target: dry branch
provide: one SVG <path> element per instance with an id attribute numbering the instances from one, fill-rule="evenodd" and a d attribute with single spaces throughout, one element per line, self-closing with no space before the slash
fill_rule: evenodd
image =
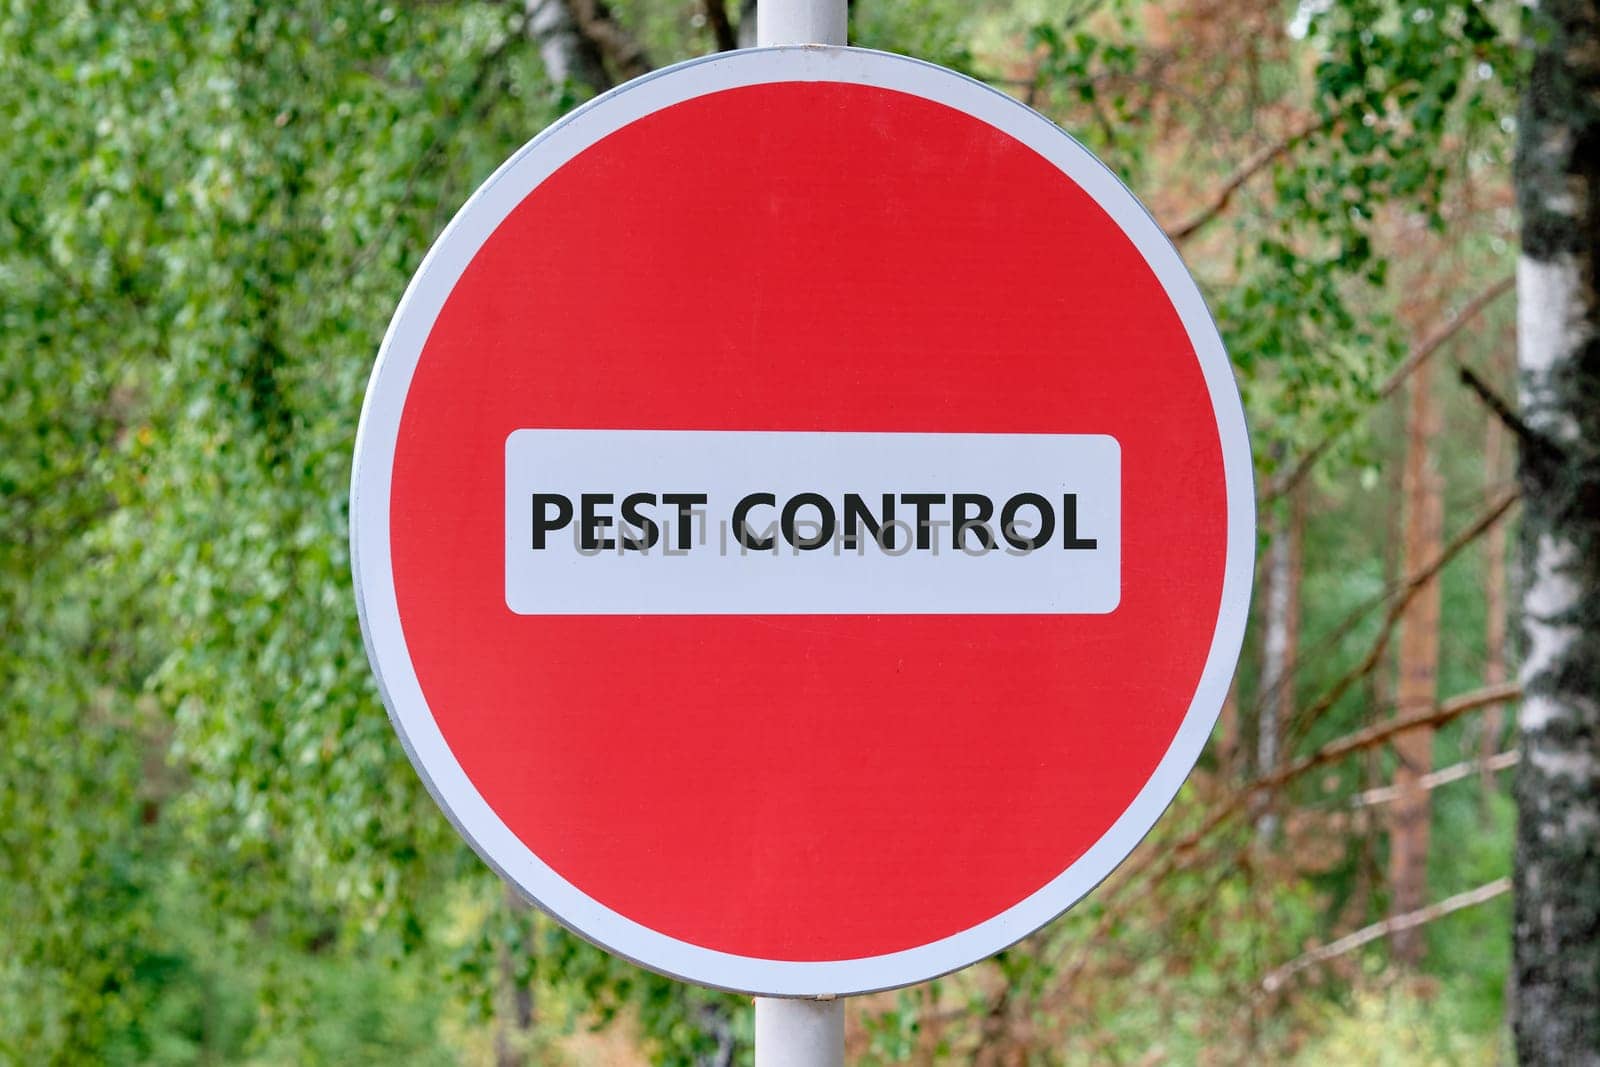
<path id="1" fill-rule="evenodd" d="M 1495 772 L 1514 766 L 1519 762 L 1520 753 L 1514 749 L 1495 754 L 1486 759 L 1477 759 L 1461 762 L 1429 773 L 1418 779 L 1418 786 L 1425 791 L 1483 772 Z M 1398 788 L 1390 785 L 1364 791 L 1353 798 L 1352 805 L 1356 807 L 1372 806 L 1387 803 L 1398 795 Z"/>
<path id="2" fill-rule="evenodd" d="M 1420 727 L 1438 727 L 1472 711 L 1516 700 L 1523 694 L 1515 682 L 1470 691 L 1411 715 L 1385 719 L 1376 724 L 1329 742 L 1314 752 L 1245 785 L 1216 807 L 1198 828 L 1162 850 L 1149 849 L 1126 864 L 1114 891 L 1118 893 L 1141 879 L 1145 885 L 1135 902 L 1147 894 L 1206 838 L 1249 807 L 1257 795 L 1266 794 L 1311 771 L 1386 742 L 1399 733 Z M 1086 943 L 1091 945 L 1101 943 L 1106 933 L 1127 908 L 1107 907 Z M 1088 953 L 1084 953 L 1068 974 L 1069 981 L 1076 978 L 1086 964 Z"/>
<path id="3" fill-rule="evenodd" d="M 1197 832 L 1178 846 L 1180 851 L 1191 847 L 1238 810 L 1248 804 L 1256 793 L 1272 789 L 1305 771 L 1385 740 L 1394 734 L 1418 726 L 1437 725 L 1474 708 L 1515 699 L 1521 692 L 1515 684 L 1484 688 L 1414 715 L 1390 719 L 1327 745 L 1310 755 L 1262 776 L 1239 791 Z M 1428 565 L 1405 579 L 1384 618 L 1380 634 L 1362 660 L 1327 689 L 1321 697 L 1297 716 L 1301 727 L 1321 716 L 1378 666 L 1405 607 L 1425 583 L 1508 512 L 1518 498 L 1520 492 L 1514 487 L 1504 490 L 1477 519 L 1454 537 Z M 1360 742 L 1347 749 L 1339 748 L 1354 739 Z M 1369 736 L 1377 740 L 1361 741 Z"/>
<path id="4" fill-rule="evenodd" d="M 1409 583 L 1405 581 L 1396 581 L 1363 602 L 1346 614 L 1344 618 L 1310 645 L 1299 650 L 1299 658 L 1303 663 L 1315 659 L 1349 635 L 1366 617 L 1374 609 L 1405 589 Z M 1251 707 L 1253 713 L 1259 716 L 1264 701 L 1276 696 L 1271 690 L 1264 690 L 1256 695 Z M 1452 553 L 1466 546 L 1452 546 Z"/>
<path id="5" fill-rule="evenodd" d="M 1504 877 L 1471 890 L 1450 897 L 1423 908 L 1388 918 L 1314 949 L 1268 973 L 1261 981 L 1263 992 L 1275 993 L 1293 975 L 1395 932 L 1412 929 L 1453 912 L 1491 900 L 1509 891 L 1511 884 L 1510 877 Z"/>
<path id="6" fill-rule="evenodd" d="M 1244 791 L 1276 787 L 1308 771 L 1387 741 L 1396 735 L 1418 727 L 1438 727 L 1466 713 L 1489 706 L 1506 703 L 1521 698 L 1521 688 L 1516 682 L 1483 688 L 1461 695 L 1414 714 L 1388 719 L 1328 743 L 1309 755 L 1276 772 L 1258 779 Z"/>
<path id="7" fill-rule="evenodd" d="M 1517 487 L 1508 487 L 1492 500 L 1489 506 L 1480 516 L 1454 537 L 1431 563 L 1406 578 L 1383 620 L 1379 635 L 1364 658 L 1353 668 L 1335 682 L 1317 701 L 1297 716 L 1302 729 L 1318 718 L 1345 696 L 1351 688 L 1378 667 L 1393 635 L 1394 630 L 1407 606 L 1425 584 L 1440 572 L 1456 556 L 1507 514 L 1520 496 Z"/>
<path id="8" fill-rule="evenodd" d="M 1329 742 L 1310 754 L 1252 781 L 1217 808 L 1200 828 L 1174 845 L 1170 851 L 1175 855 L 1191 851 L 1208 835 L 1246 807 L 1255 795 L 1274 791 L 1291 780 L 1313 770 L 1384 743 L 1401 733 L 1421 727 L 1439 727 L 1468 712 L 1518 699 L 1521 695 L 1521 687 L 1514 682 L 1472 691 L 1413 714 L 1385 719 L 1373 725 Z"/>

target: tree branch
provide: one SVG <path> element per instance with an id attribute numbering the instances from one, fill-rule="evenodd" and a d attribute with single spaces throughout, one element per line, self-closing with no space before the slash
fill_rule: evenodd
<path id="1" fill-rule="evenodd" d="M 1327 743 L 1309 755 L 1255 780 L 1230 795 L 1197 829 L 1158 851 L 1150 849 L 1124 867 L 1117 892 L 1141 879 L 1145 885 L 1139 899 L 1179 865 L 1208 836 L 1247 809 L 1258 794 L 1269 794 L 1293 779 L 1318 768 L 1379 745 L 1408 730 L 1426 726 L 1438 727 L 1470 712 L 1521 698 L 1521 687 L 1514 682 L 1468 692 L 1411 715 L 1388 719 Z M 1107 905 L 1086 944 L 1098 944 L 1127 908 Z M 1086 951 L 1068 973 L 1069 983 L 1081 972 L 1088 961 Z"/>
<path id="2" fill-rule="evenodd" d="M 1473 392 L 1499 421 L 1508 428 L 1524 447 L 1527 456 L 1538 470 L 1547 470 L 1559 465 L 1566 458 L 1566 452 L 1560 445 L 1531 427 L 1486 383 L 1466 364 L 1458 364 L 1458 379 Z"/>
<path id="3" fill-rule="evenodd" d="M 597 48 L 607 66 L 616 76 L 619 81 L 626 81 L 650 72 L 654 66 L 642 44 L 618 21 L 604 0 L 564 0 L 579 33 Z"/>
<path id="4" fill-rule="evenodd" d="M 364 242 L 364 248 L 354 256 L 342 275 L 340 285 L 345 284 L 381 252 L 386 242 L 412 202 L 421 177 L 430 170 L 443 155 L 457 129 L 478 114 L 481 108 L 493 102 L 487 91 L 502 60 L 510 51 L 513 39 L 508 37 L 484 53 L 478 60 L 478 65 L 464 90 L 456 96 L 453 106 L 441 116 L 441 123 L 408 172 L 401 190 L 388 216 L 373 237 Z"/>
<path id="5" fill-rule="evenodd" d="M 1225 211 L 1234 196 L 1249 180 L 1276 160 L 1309 138 L 1333 125 L 1338 116 L 1327 116 L 1317 120 L 1305 123 L 1275 143 L 1257 151 L 1226 179 L 1207 204 L 1168 231 L 1169 236 L 1176 244 L 1188 240 Z"/>
<path id="6" fill-rule="evenodd" d="M 65 268 L 51 252 L 48 239 L 39 227 L 23 216 L 15 203 L 7 204 L 7 216 L 21 239 L 16 245 L 27 251 L 35 261 L 57 284 L 73 293 L 82 304 L 88 305 L 95 302 L 95 295 L 88 285 Z"/>
<path id="7" fill-rule="evenodd" d="M 1329 742 L 1312 753 L 1253 780 L 1217 808 L 1203 825 L 1170 848 L 1172 855 L 1191 851 L 1208 835 L 1246 807 L 1257 794 L 1270 794 L 1291 780 L 1318 768 L 1387 742 L 1399 734 L 1421 727 L 1439 727 L 1469 712 L 1521 698 L 1521 687 L 1516 683 L 1506 683 L 1472 691 L 1413 714 L 1385 719 L 1373 725 Z"/>
<path id="8" fill-rule="evenodd" d="M 1514 286 L 1514 276 L 1505 276 L 1476 295 L 1452 317 L 1417 344 L 1379 387 L 1377 398 L 1380 402 L 1391 397 L 1416 370 L 1490 306 L 1495 300 Z M 1262 505 L 1266 504 L 1289 492 L 1303 480 L 1317 461 L 1351 428 L 1352 423 L 1340 427 L 1327 434 L 1299 458 L 1289 470 L 1273 480 L 1263 494 Z"/>
<path id="9" fill-rule="evenodd" d="M 1380 634 L 1363 659 L 1325 691 L 1307 710 L 1296 713 L 1297 735 L 1339 701 L 1356 684 L 1376 669 L 1387 649 L 1395 628 L 1406 608 L 1425 584 L 1440 572 L 1450 561 L 1508 513 L 1520 495 L 1517 487 L 1509 487 L 1500 493 L 1478 518 L 1455 536 L 1429 564 L 1407 577 L 1400 587 L 1399 594 L 1391 604 L 1382 621 Z"/>
<path id="10" fill-rule="evenodd" d="M 1244 792 L 1275 788 L 1309 771 L 1385 742 L 1397 735 L 1421 727 L 1438 727 L 1474 710 L 1519 699 L 1522 693 L 1519 683 L 1509 682 L 1472 691 L 1413 714 L 1387 719 L 1326 744 L 1314 752 L 1252 783 Z"/>
<path id="11" fill-rule="evenodd" d="M 114 249 L 108 249 L 108 259 L 114 283 L 114 293 L 102 295 L 81 278 L 71 273 L 52 253 L 49 240 L 41 223 L 25 218 L 15 203 L 9 203 L 6 210 L 7 217 L 22 239 L 18 244 L 61 286 L 73 292 L 82 304 L 93 305 L 105 295 L 120 295 L 125 297 L 135 313 L 146 311 L 149 305 L 149 298 L 136 284 L 134 272 Z"/>
<path id="12" fill-rule="evenodd" d="M 1487 759 L 1476 759 L 1458 763 L 1422 776 L 1416 785 L 1424 791 L 1480 773 L 1504 770 L 1519 763 L 1520 753 L 1515 749 L 1493 755 Z M 1391 785 L 1368 790 L 1353 797 L 1352 806 L 1359 807 L 1373 806 L 1391 802 L 1398 794 L 1400 789 Z"/>
<path id="13" fill-rule="evenodd" d="M 1189 849 L 1252 800 L 1257 793 L 1268 792 L 1304 772 L 1379 743 L 1400 732 L 1420 726 L 1438 725 L 1476 708 L 1517 698 L 1521 691 L 1513 682 L 1500 686 L 1486 688 L 1413 716 L 1389 719 L 1319 749 L 1314 753 L 1260 777 L 1236 793 L 1201 829 L 1176 846 L 1180 851 Z M 1408 576 L 1386 614 L 1379 637 L 1363 659 L 1325 691 L 1309 710 L 1296 713 L 1297 724 L 1314 721 L 1339 701 L 1359 681 L 1368 675 L 1381 661 L 1400 616 L 1425 583 L 1508 512 L 1520 495 L 1514 487 L 1503 492 L 1478 519 L 1457 535 L 1427 566 Z"/>
<path id="14" fill-rule="evenodd" d="M 718 51 L 731 51 L 738 47 L 737 34 L 729 18 L 724 0 L 701 0 L 708 26 L 711 30 Z"/>
<path id="15" fill-rule="evenodd" d="M 1261 981 L 1261 989 L 1269 994 L 1277 991 L 1295 974 L 1339 956 L 1392 933 L 1417 927 L 1458 910 L 1477 905 L 1505 894 L 1511 887 L 1510 877 L 1504 877 L 1479 887 L 1450 897 L 1418 910 L 1391 917 L 1316 948 L 1268 973 Z"/>

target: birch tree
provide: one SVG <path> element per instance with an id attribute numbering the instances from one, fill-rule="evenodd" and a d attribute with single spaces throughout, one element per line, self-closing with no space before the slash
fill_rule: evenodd
<path id="1" fill-rule="evenodd" d="M 1529 9 L 1525 29 L 1533 61 L 1521 103 L 1515 181 L 1522 218 L 1522 248 L 1518 266 L 1520 397 L 1522 407 L 1520 480 L 1524 496 L 1523 547 L 1527 579 L 1522 604 L 1525 651 L 1520 677 L 1526 694 L 1521 714 L 1522 755 L 1517 784 L 1519 819 L 1515 864 L 1514 1022 L 1519 1060 L 1531 1064 L 1600 1064 L 1600 275 L 1600 4 L 1593 0 L 1545 0 Z"/>

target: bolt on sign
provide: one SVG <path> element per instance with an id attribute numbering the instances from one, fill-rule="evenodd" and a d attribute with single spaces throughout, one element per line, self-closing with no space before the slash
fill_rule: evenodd
<path id="1" fill-rule="evenodd" d="M 515 154 L 467 202 L 421 264 L 383 342 L 361 417 L 352 493 L 354 571 L 367 648 L 395 727 L 437 802 L 489 865 L 574 931 L 639 964 L 695 982 L 764 995 L 844 995 L 923 981 L 993 954 L 1060 914 L 1111 871 L 1155 822 L 1198 757 L 1229 685 L 1245 625 L 1255 534 L 1249 444 L 1231 368 L 1198 289 L 1159 227 L 1105 166 L 1042 116 L 976 81 L 909 58 L 843 48 L 802 47 L 723 54 L 651 74 L 575 110 Z"/>

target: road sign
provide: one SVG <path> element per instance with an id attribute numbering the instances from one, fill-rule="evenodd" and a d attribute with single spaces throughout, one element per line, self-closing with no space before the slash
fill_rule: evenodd
<path id="1" fill-rule="evenodd" d="M 770 995 L 846 994 L 912 983 L 977 961 L 1041 926 L 1104 878 L 1151 826 L 1195 762 L 1225 696 L 1245 625 L 1254 537 L 1249 445 L 1229 364 L 1197 288 L 1155 222 L 1102 164 L 1041 116 L 982 84 L 911 58 L 809 46 L 716 56 L 644 77 L 573 112 L 516 154 L 469 199 L 419 268 L 386 336 L 362 414 L 352 493 L 354 571 L 368 649 L 394 723 L 436 800 L 489 864 L 571 928 L 642 965 L 708 985 Z"/>

